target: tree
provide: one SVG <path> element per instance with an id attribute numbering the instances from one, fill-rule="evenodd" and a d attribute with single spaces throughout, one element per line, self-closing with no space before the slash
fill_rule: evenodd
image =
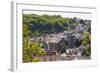
<path id="1" fill-rule="evenodd" d="M 82 45 L 85 47 L 83 52 L 83 56 L 90 56 L 91 54 L 91 44 L 90 46 L 91 42 L 91 37 L 89 33 L 90 32 L 84 32 L 84 35 L 82 41 Z"/>
<path id="2" fill-rule="evenodd" d="M 33 61 L 33 57 L 36 56 L 45 56 L 46 54 L 46 53 L 41 47 L 40 43 L 26 43 L 28 44 L 23 44 L 24 48 L 23 49 L 23 58 L 24 62 L 32 62 Z"/>
<path id="3" fill-rule="evenodd" d="M 23 37 L 26 38 L 31 35 L 31 30 L 30 32 L 29 28 L 27 24 L 23 24 Z"/>

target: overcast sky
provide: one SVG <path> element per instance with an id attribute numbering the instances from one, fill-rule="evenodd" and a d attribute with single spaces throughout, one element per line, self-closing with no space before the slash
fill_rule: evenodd
<path id="1" fill-rule="evenodd" d="M 41 11 L 43 12 L 39 11 L 23 11 L 24 14 L 31 14 L 44 15 L 44 14 L 51 15 L 61 15 L 63 17 L 67 17 L 72 18 L 77 17 L 75 18 L 87 19 L 91 20 L 92 16 L 91 18 L 92 15 L 91 14 L 81 13 L 71 13 L 65 12 L 67 13 L 63 12 L 65 13 L 59 12 L 53 12 Z"/>

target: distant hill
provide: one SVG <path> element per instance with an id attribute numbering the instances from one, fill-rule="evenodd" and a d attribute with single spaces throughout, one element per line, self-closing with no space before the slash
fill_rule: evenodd
<path id="1" fill-rule="evenodd" d="M 83 21 L 84 24 L 84 20 L 81 19 L 80 21 L 76 21 L 78 20 L 75 18 L 66 18 L 59 15 L 48 15 L 44 14 L 44 15 L 30 14 L 23 14 L 23 25 L 27 25 L 31 33 L 37 35 L 48 34 L 53 33 L 57 33 L 61 32 L 65 30 L 71 29 L 71 30 L 75 29 L 75 27 L 79 24 L 83 22 L 81 21 Z"/>

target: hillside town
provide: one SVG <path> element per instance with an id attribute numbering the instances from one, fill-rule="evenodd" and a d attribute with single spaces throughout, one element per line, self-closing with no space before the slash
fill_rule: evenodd
<path id="1" fill-rule="evenodd" d="M 58 61 L 81 60 L 86 60 L 91 59 L 91 20 L 87 19 L 83 19 L 75 17 L 74 18 L 64 17 L 60 15 L 51 15 L 45 14 L 41 15 L 35 14 L 23 14 L 23 62 L 30 62 L 53 61 Z"/>
<path id="2" fill-rule="evenodd" d="M 45 61 L 46 60 L 51 61 L 66 60 L 82 59 L 88 59 L 92 58 L 90 56 L 88 57 L 84 57 L 82 56 L 83 52 L 83 51 L 85 47 L 81 45 L 82 42 L 81 41 L 83 37 L 83 33 L 88 31 L 89 26 L 90 27 L 89 23 L 90 25 L 90 21 L 85 21 L 84 23 L 80 24 L 79 25 L 75 27 L 74 31 L 69 30 L 68 32 L 67 30 L 62 32 L 51 34 L 46 34 L 43 36 L 34 36 L 29 39 L 29 42 L 41 42 L 43 45 L 43 49 L 47 54 L 47 55 L 42 57 L 40 56 L 41 61 Z M 77 18 L 77 22 L 79 21 Z M 34 56 L 33 57 L 34 59 Z"/>

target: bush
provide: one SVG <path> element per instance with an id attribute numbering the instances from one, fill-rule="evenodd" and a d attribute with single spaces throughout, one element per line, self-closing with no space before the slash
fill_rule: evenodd
<path id="1" fill-rule="evenodd" d="M 40 60 L 40 58 L 36 57 L 31 61 L 34 62 L 39 62 Z"/>

